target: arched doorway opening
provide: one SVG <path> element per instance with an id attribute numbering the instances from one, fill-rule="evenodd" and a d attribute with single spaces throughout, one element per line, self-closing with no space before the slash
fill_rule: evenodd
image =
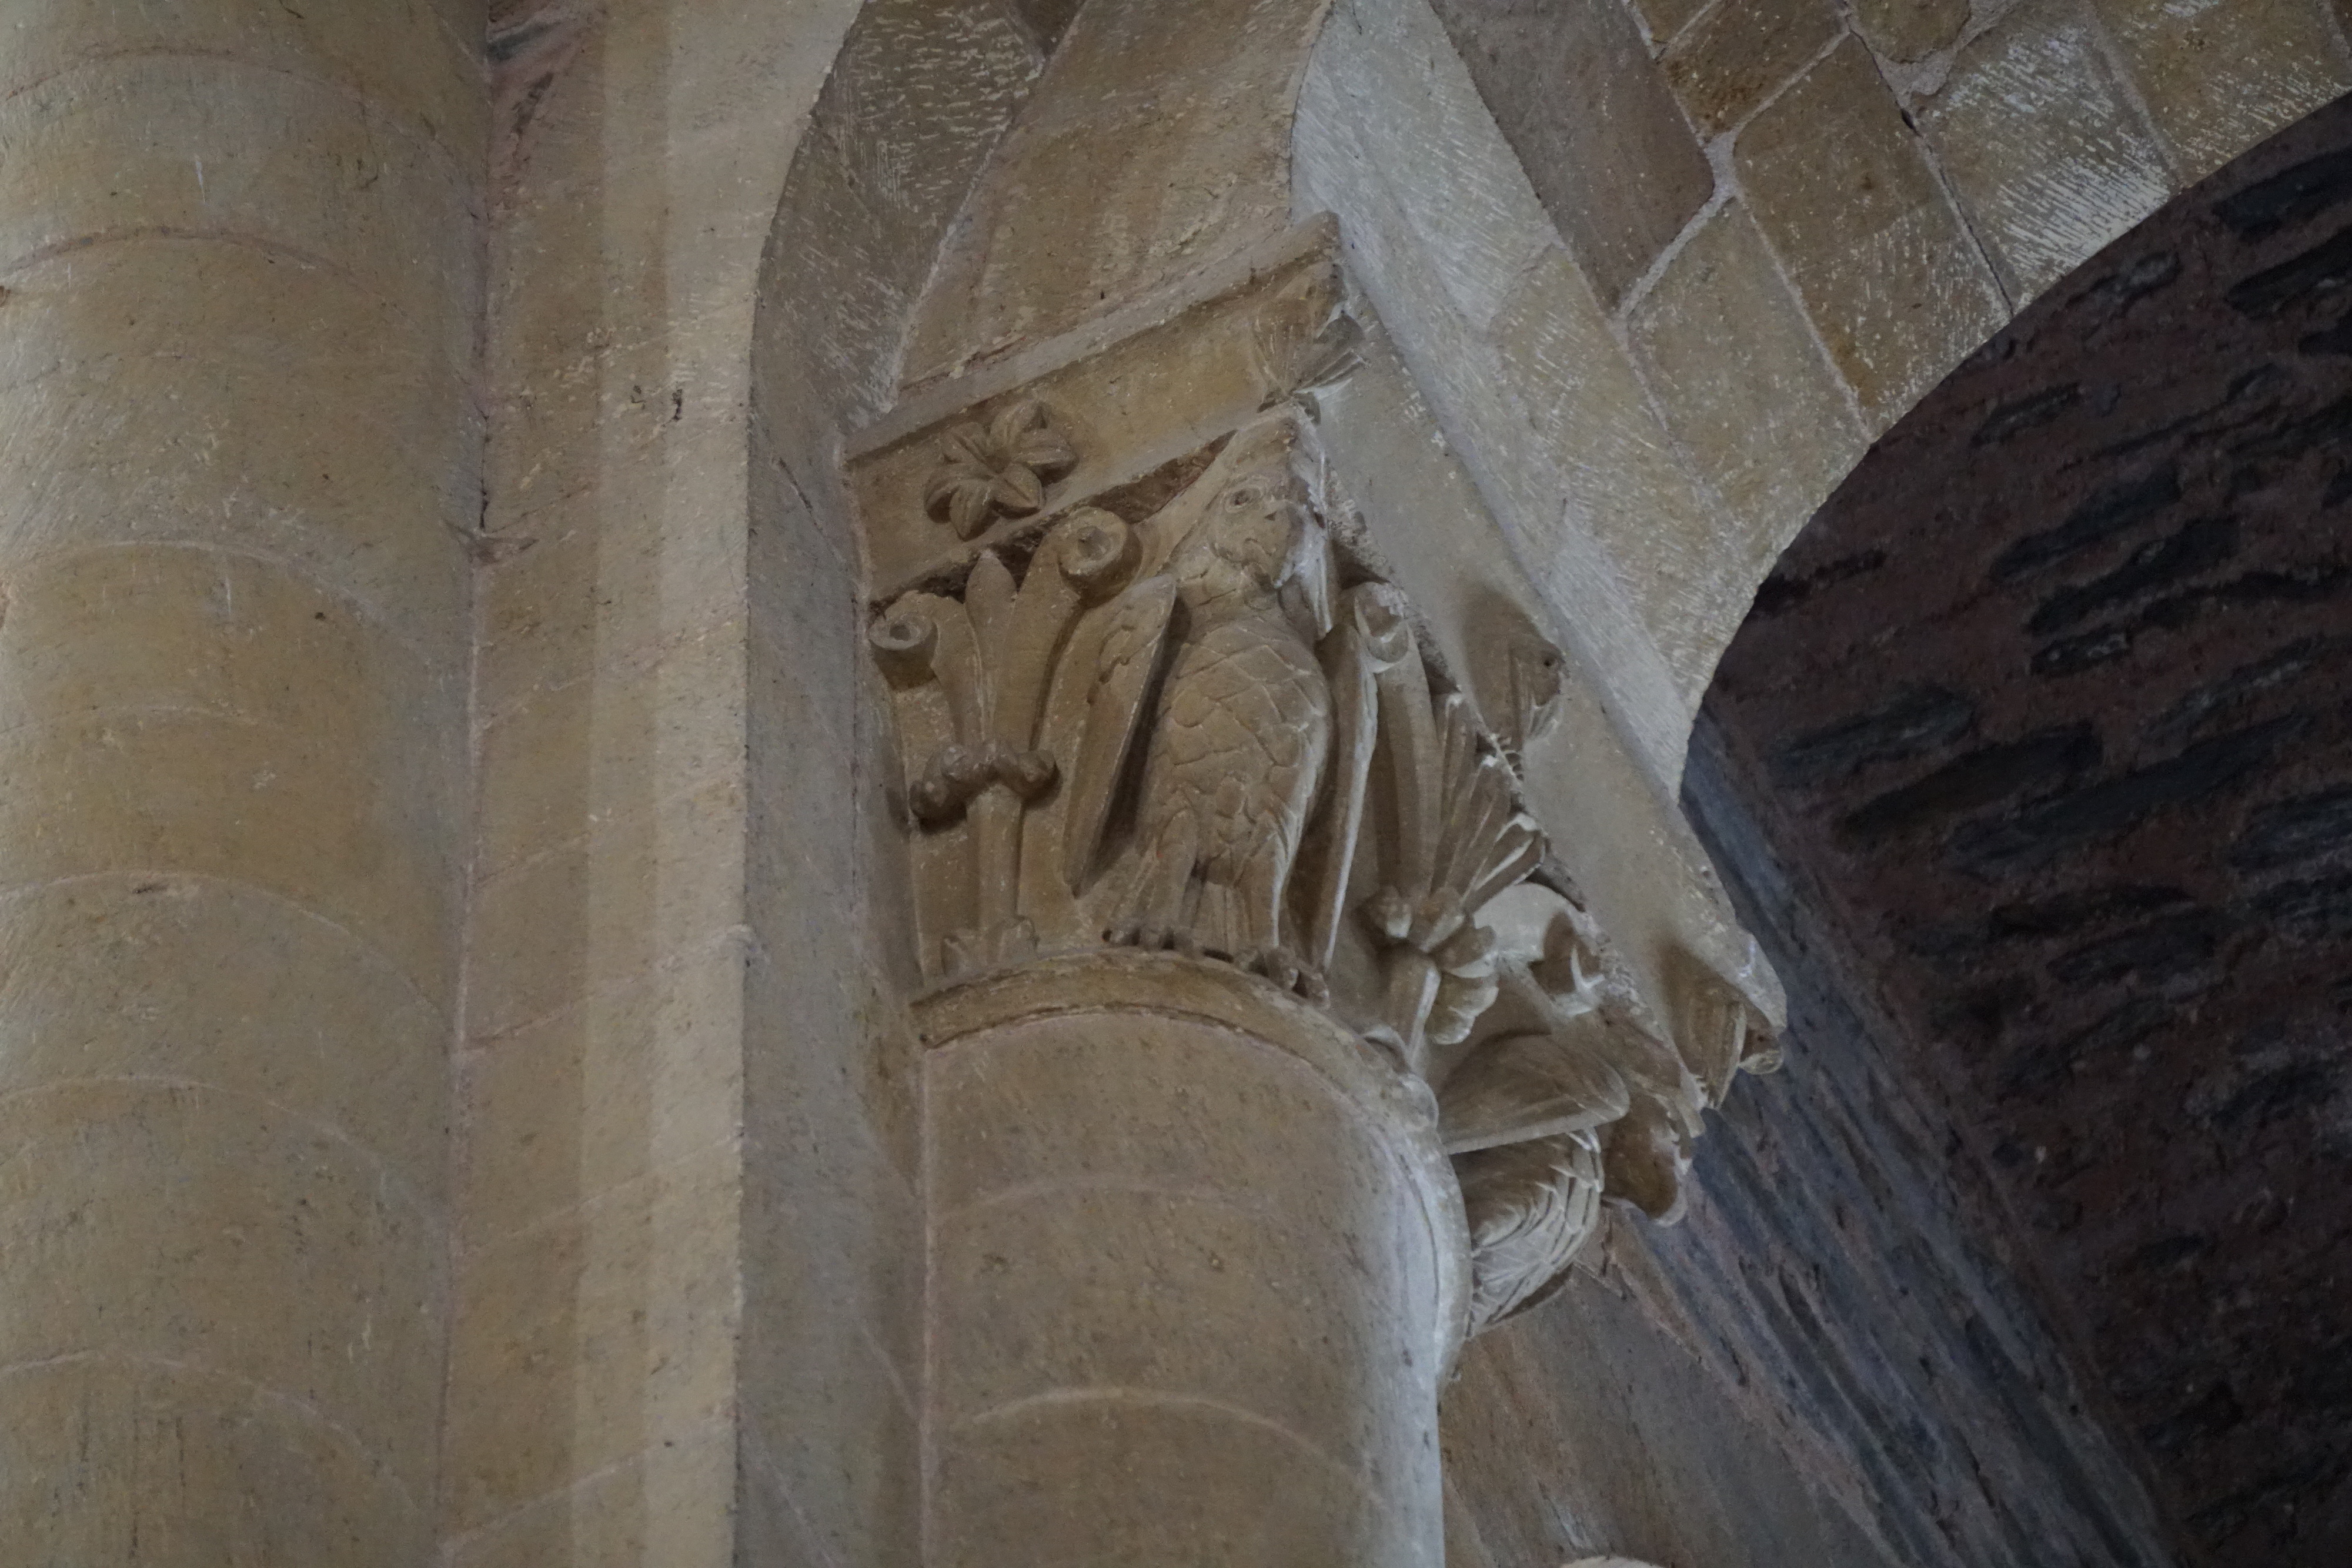
<path id="1" fill-rule="evenodd" d="M 2095 1369 L 2091 1382 L 2200 1561 L 2333 1563 L 2352 1545 L 2352 1321 L 2345 1307 L 2352 1226 L 2341 1176 L 2352 1143 L 2347 942 L 2352 942 L 2352 709 L 2346 705 L 2352 486 L 2352 102 L 2337 101 L 2229 165 L 2075 271 L 1990 340 L 1885 437 L 1782 557 L 1714 679 L 1685 794 L 1720 829 L 1751 810 L 1761 837 L 1726 853 L 1768 896 L 1782 952 L 1801 925 L 1819 939 L 1810 964 L 1883 1009 L 2000 1192 L 2009 1246 Z"/>

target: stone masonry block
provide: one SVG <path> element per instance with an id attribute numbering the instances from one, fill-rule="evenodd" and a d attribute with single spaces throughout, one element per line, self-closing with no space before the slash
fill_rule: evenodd
<path id="1" fill-rule="evenodd" d="M 1423 5 L 1372 0 L 1350 7 L 1348 30 L 1318 52 L 1315 116 L 1333 133 L 1343 124 L 1352 136 L 1351 156 L 1387 190 L 1407 231 L 1426 249 L 1429 267 L 1455 310 L 1475 330 L 1487 328 L 1532 258 L 1558 242 L 1553 217 L 1545 210 L 1473 78 Z"/>
<path id="2" fill-rule="evenodd" d="M 1991 277 L 1864 47 L 1856 40 L 1836 49 L 1741 132 L 1735 163 L 1758 225 L 1788 271 L 1841 373 L 1854 389 L 1873 434 L 1885 428 L 1997 327 L 2008 312 Z"/>
<path id="3" fill-rule="evenodd" d="M 443 1203 L 449 1019 L 384 958 L 341 927 L 263 890 L 236 883 L 136 871 L 68 880 L 0 900 L 0 1095 L 65 1082 L 117 1078 L 172 1079 L 216 1087 L 248 1102 L 266 1102 L 365 1151 L 437 1214 Z"/>
<path id="4" fill-rule="evenodd" d="M 2352 87 L 2352 56 L 2323 0 L 2221 0 L 2194 7 L 2155 0 L 2091 0 L 2173 155 L 2176 174 L 2183 183 L 2195 181 L 2289 122 L 2316 109 Z"/>
<path id="5" fill-rule="evenodd" d="M 1685 112 L 1703 135 L 1712 137 L 1739 123 L 1841 35 L 1841 19 L 1828 0 L 1763 0 L 1762 4 L 1717 5 L 1676 39 L 1662 58 L 1663 68 Z"/>
<path id="6" fill-rule="evenodd" d="M 0 89 L 5 94 L 101 57 L 133 51 L 189 57 L 230 57 L 341 89 L 398 116 L 416 134 L 439 141 L 455 167 L 478 170 L 485 154 L 488 102 L 481 89 L 483 31 L 477 0 L 390 0 L 389 4 L 319 5 L 292 10 L 251 0 L 205 0 L 127 10 L 106 0 L 38 0 L 25 9 L 39 19 L 15 29 Z M 398 47 L 383 47 L 386 36 L 414 42 Z"/>
<path id="7" fill-rule="evenodd" d="M 65 246 L 132 230 L 229 236 L 339 269 L 402 310 L 419 336 L 439 328 L 452 362 L 469 358 L 478 291 L 474 224 L 479 201 L 471 171 L 452 162 L 443 147 L 333 87 L 239 63 L 125 53 L 47 78 L 0 102 L 0 132 L 15 153 L 0 169 L 0 249 L 13 265 Z M 138 100 L 145 135 L 124 137 L 119 122 L 124 100 Z M 291 144 L 305 147 L 303 157 L 271 156 Z"/>
<path id="8" fill-rule="evenodd" d="M 416 1396 L 436 1377 L 446 1301 L 440 1220 L 378 1161 L 331 1133 L 246 1095 L 170 1082 L 120 1081 L 63 1084 L 0 1100 L 0 1144 L 13 1154 L 0 1172 L 0 1247 L 11 1263 L 10 1308 L 0 1322 L 0 1367 L 99 1354 L 230 1375 L 320 1413 L 417 1500 L 432 1493 L 439 1400 Z M 94 1310 L 92 1281 L 107 1281 Z M 56 1449 L 41 1469 L 59 1469 Z"/>
<path id="9" fill-rule="evenodd" d="M 1855 0 L 1853 10 L 1856 24 L 1874 49 L 1897 63 L 1916 62 L 1950 44 L 1962 31 L 1971 16 L 1969 0 Z"/>
<path id="10" fill-rule="evenodd" d="M 730 1422 L 720 1422 L 698 1434 L 661 1441 L 586 1479 L 567 1492 L 524 1507 L 446 1544 L 448 1568 L 718 1568 L 753 1561 L 766 1568 L 830 1568 L 814 1560 L 737 1554 L 741 1524 L 730 1512 L 740 1448 Z"/>
<path id="11" fill-rule="evenodd" d="M 470 964 L 469 1023 L 472 1039 L 482 1041 L 533 1022 L 640 971 L 666 955 L 741 923 L 743 908 L 743 783 L 729 778 L 593 826 L 583 839 L 518 864 L 482 883 L 477 889 Z"/>
<path id="12" fill-rule="evenodd" d="M 1866 444 L 1850 404 L 1807 320 L 1745 208 L 1736 202 L 1720 210 L 1682 249 L 1633 313 L 1632 332 L 1647 380 L 1669 426 L 1730 512 L 1744 565 L 1759 578 L 1804 521 L 1860 456 Z M 1726 643 L 1737 626 L 1717 629 Z"/>
<path id="13" fill-rule="evenodd" d="M 1567 0 L 1557 5 L 1497 10 L 1460 0 L 1439 0 L 1435 6 L 1479 89 L 1552 217 L 1607 306 L 1613 307 L 1706 202 L 1715 183 L 1705 157 L 1623 0 Z"/>
<path id="14" fill-rule="evenodd" d="M 253 557 L 276 558 L 383 622 L 453 679 L 460 674 L 469 568 L 459 535 L 479 513 L 478 428 L 470 413 L 465 366 L 406 324 L 399 308 L 328 267 L 235 243 L 153 236 L 122 239 L 21 267 L 9 277 L 7 309 L 0 314 L 0 383 L 10 394 L 0 423 L 16 457 L 0 507 L 0 555 L 15 564 L 50 551 L 152 539 L 215 543 Z M 153 462 L 153 453 L 202 454 L 184 462 Z"/>
<path id="15" fill-rule="evenodd" d="M 445 1466 L 448 1528 L 467 1534 L 649 1449 L 703 1435 L 730 1414 L 737 1396 L 739 1148 L 731 1142 L 614 1189 L 594 1202 L 489 1248 L 461 1256 L 455 1275 Z"/>
<path id="16" fill-rule="evenodd" d="M 457 1225 L 462 1246 L 483 1248 L 729 1142 L 740 1129 L 745 950 L 740 934 L 729 933 L 657 961 L 645 972 L 462 1057 L 457 1069 L 461 1117 Z"/>
<path id="17" fill-rule="evenodd" d="M 600 822 L 625 817 L 721 780 L 740 779 L 744 763 L 745 631 L 740 620 L 721 622 L 642 667 L 609 669 L 536 695 L 492 720 L 478 736 L 478 873 L 489 878 L 530 857 L 578 840 Z"/>
<path id="18" fill-rule="evenodd" d="M 2155 209 L 2171 191 L 2163 149 L 2111 74 L 2082 10 L 2068 0 L 2033 0 L 1967 47 L 1944 86 L 1919 111 L 1920 122 L 2003 275 L 2012 299 L 2021 303 L 2042 291 Z"/>
<path id="19" fill-rule="evenodd" d="M 411 1494 L 379 1461 L 319 1413 L 233 1376 L 190 1366 L 78 1356 L 12 1373 L 0 1385 L 0 1538 L 58 1563 L 151 1563 L 156 1568 L 209 1568 L 230 1563 L 302 1563 L 307 1568 L 410 1568 L 431 1558 L 436 1532 L 429 1498 Z M 60 1453 L 113 1456 L 113 1462 L 59 1466 Z"/>

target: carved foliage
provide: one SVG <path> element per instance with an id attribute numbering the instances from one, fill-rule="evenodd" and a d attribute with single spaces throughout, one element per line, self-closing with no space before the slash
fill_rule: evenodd
<path id="1" fill-rule="evenodd" d="M 1433 689 L 1401 593 L 1374 580 L 1333 599 L 1334 552 L 1314 507 L 1307 426 L 1287 409 L 1238 431 L 1196 481 L 1131 530 L 1110 514 L 1082 508 L 1051 526 L 1019 574 L 996 549 L 976 555 L 961 592 L 911 591 L 890 605 L 871 633 L 897 711 L 928 972 L 941 979 L 1045 951 L 1113 942 L 1222 956 L 1318 998 L 1336 963 L 1356 978 L 1339 1009 L 1419 1070 L 1432 1043 L 1458 1042 L 1495 995 L 1492 936 L 1475 920 L 1481 905 L 1538 863 L 1543 839 L 1517 804 L 1516 780 L 1463 696 Z"/>
<path id="2" fill-rule="evenodd" d="M 1440 1067 L 1441 1130 L 1464 1181 L 1474 1242 L 1474 1332 L 1540 1300 L 1558 1285 L 1581 1246 L 1599 1229 L 1601 1199 L 1612 1199 L 1666 1225 L 1683 1217 L 1690 1155 L 1706 1108 L 1720 1103 L 1737 1071 L 1766 1071 L 1777 1065 L 1762 1011 L 1730 984 L 1685 955 L 1668 967 L 1679 1017 L 1671 1030 L 1651 1015 L 1584 910 L 1549 888 L 1529 884 L 1511 891 L 1496 958 L 1498 998 L 1479 1036 Z"/>
<path id="3" fill-rule="evenodd" d="M 1041 743 L 1045 704 L 1057 664 L 1084 612 L 1118 595 L 1132 575 L 1137 544 L 1124 522 L 1108 513 L 1083 507 L 1046 533 L 1019 584 L 996 552 L 983 551 L 973 563 L 961 600 L 921 591 L 902 596 L 869 630 L 874 652 L 889 685 L 905 765 L 904 800 L 917 825 L 917 881 L 927 951 L 937 942 L 936 965 L 950 973 L 1015 960 L 1036 950 L 1036 932 L 1020 897 L 1022 828 L 1025 814 L 1056 782 L 1060 769 L 1055 753 Z"/>
<path id="4" fill-rule="evenodd" d="M 1466 698 L 1452 693 L 1433 700 L 1420 662 L 1406 660 L 1379 676 L 1383 759 L 1391 794 L 1384 843 L 1391 849 L 1384 882 L 1364 910 L 1365 918 L 1384 944 L 1385 1019 L 1412 1070 L 1426 1073 L 1430 1047 L 1457 1043 L 1495 998 L 1494 935 L 1475 918 L 1493 896 L 1532 873 L 1546 852 L 1543 835 L 1517 806 L 1515 779 L 1480 730 Z"/>

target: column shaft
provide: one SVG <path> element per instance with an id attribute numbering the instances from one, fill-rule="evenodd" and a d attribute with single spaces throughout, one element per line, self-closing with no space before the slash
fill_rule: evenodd
<path id="1" fill-rule="evenodd" d="M 209 1 L 171 6 L 16 0 L 0 74 L 0 1560 L 47 1563 L 421 1565 L 432 1556 L 444 1329 L 443 1136 L 464 818 L 468 559 L 479 443 L 471 410 L 483 116 L 478 0 Z"/>
<path id="2" fill-rule="evenodd" d="M 1423 1109 L 1368 1047 L 1322 1015 L 1218 966 L 1172 957 L 1095 956 L 982 981 L 929 1005 L 926 1084 L 930 1334 L 929 1555 L 932 1568 L 1432 1568 L 1443 1556 L 1436 1408 L 1441 1364 L 1459 1326 L 1460 1210 Z"/>

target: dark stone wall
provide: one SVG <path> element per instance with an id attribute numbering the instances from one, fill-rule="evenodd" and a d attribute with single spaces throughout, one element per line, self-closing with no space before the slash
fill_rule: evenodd
<path id="1" fill-rule="evenodd" d="M 2333 1568 L 2352 1561 L 2352 100 L 2341 101 L 2233 163 L 2087 265 L 2007 328 L 1881 443 L 1785 556 L 1721 667 L 1705 714 L 1720 752 L 1718 789 L 1760 824 L 1750 856 L 1825 920 L 1835 971 L 1866 978 L 1856 999 L 1895 1022 L 1888 1055 L 1948 1095 L 1955 1131 L 1993 1170 L 1997 1218 L 2198 1561 Z"/>
<path id="2" fill-rule="evenodd" d="M 2021 1284 L 2000 1218 L 2000 1197 L 1962 1132 L 1963 1107 L 1939 1078 L 1913 1071 L 1895 1029 L 1847 966 L 1853 951 L 1808 892 L 1786 878 L 1711 726 L 1695 735 L 1684 800 L 1745 922 L 1770 954 L 1789 990 L 1788 1068 L 1776 1077 L 1741 1081 L 1700 1144 L 1695 1171 L 1700 1197 L 1684 1227 L 1642 1236 L 1656 1278 L 1645 1290 L 1682 1321 L 1722 1376 L 1747 1387 L 1790 1438 L 1823 1452 L 1816 1474 L 1845 1476 L 1850 1504 L 1874 1523 L 1894 1563 L 1960 1568 L 2152 1568 L 2176 1561 L 2168 1533 L 2041 1305 Z"/>

